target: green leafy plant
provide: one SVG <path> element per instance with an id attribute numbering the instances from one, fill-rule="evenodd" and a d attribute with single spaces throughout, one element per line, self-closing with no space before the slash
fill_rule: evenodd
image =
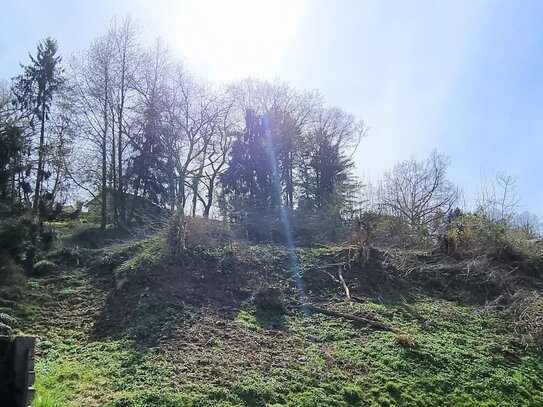
<path id="1" fill-rule="evenodd" d="M 39 275 L 41 276 L 49 274 L 53 272 L 57 269 L 57 265 L 55 263 L 48 260 L 43 259 L 34 264 L 33 269 L 33 274 L 35 275 Z"/>

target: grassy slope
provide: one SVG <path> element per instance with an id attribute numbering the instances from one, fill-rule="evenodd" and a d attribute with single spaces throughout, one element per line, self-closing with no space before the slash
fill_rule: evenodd
<path id="1" fill-rule="evenodd" d="M 408 333 L 415 346 L 399 343 L 395 333 L 378 331 L 337 318 L 317 314 L 309 315 L 290 303 L 286 315 L 256 313 L 249 296 L 263 280 L 283 287 L 289 299 L 296 296 L 295 284 L 289 272 L 287 253 L 281 249 L 265 246 L 246 248 L 232 247 L 196 251 L 175 263 L 160 263 L 160 241 L 154 240 L 138 244 L 116 245 L 94 250 L 64 250 L 51 257 L 61 265 L 58 273 L 29 281 L 31 293 L 18 310 L 25 332 L 39 336 L 35 406 L 207 406 L 270 405 L 309 406 L 403 406 L 543 406 L 543 353 L 519 343 L 500 311 L 453 301 L 415 287 L 396 287 L 376 260 L 365 270 L 351 271 L 345 276 L 355 293 L 367 295 L 364 303 L 345 303 L 338 283 L 314 266 L 332 262 L 333 248 L 298 250 L 309 298 L 327 308 L 377 319 Z M 122 288 L 115 290 L 115 273 L 130 277 Z"/>

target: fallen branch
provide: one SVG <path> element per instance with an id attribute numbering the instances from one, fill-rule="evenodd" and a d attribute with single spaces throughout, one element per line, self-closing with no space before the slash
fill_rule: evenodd
<path id="1" fill-rule="evenodd" d="M 326 274 L 327 275 L 335 282 L 343 284 L 343 285 L 347 298 L 351 301 L 362 303 L 364 303 L 368 302 L 368 299 L 364 297 L 360 297 L 355 295 L 351 293 L 346 284 L 343 278 L 341 270 L 341 267 L 339 267 L 339 275 L 340 279 L 337 278 L 333 275 L 327 271 L 323 269 L 316 269 Z"/>
<path id="2" fill-rule="evenodd" d="M 347 262 L 342 262 L 338 263 L 334 263 L 326 264 L 321 266 L 313 267 L 316 269 L 326 269 L 335 267 L 340 266 L 344 266 L 348 264 Z"/>
<path id="3" fill-rule="evenodd" d="M 319 307 L 309 303 L 301 303 L 300 305 L 315 312 L 330 316 L 342 318 L 356 322 L 365 324 L 371 327 L 376 329 L 398 333 L 402 333 L 396 329 L 378 321 L 372 320 L 366 318 L 360 317 L 354 315 L 342 313 Z"/>
<path id="4" fill-rule="evenodd" d="M 351 294 L 351 300 L 355 301 L 356 302 L 363 303 L 367 303 L 368 301 L 368 299 L 364 297 L 360 297 L 353 294 Z"/>

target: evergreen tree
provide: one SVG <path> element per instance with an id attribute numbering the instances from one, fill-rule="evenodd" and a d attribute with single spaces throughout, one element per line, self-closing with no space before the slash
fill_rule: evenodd
<path id="1" fill-rule="evenodd" d="M 0 129 L 0 203 L 10 208 L 22 198 L 21 191 L 27 191 L 30 187 L 25 178 L 25 167 L 28 148 L 28 143 L 20 128 L 12 124 L 7 124 Z"/>
<path id="2" fill-rule="evenodd" d="M 262 240 L 266 225 L 261 225 L 269 215 L 273 215 L 280 204 L 280 192 L 276 183 L 276 175 L 274 171 L 277 165 L 273 162 L 272 145 L 269 117 L 258 115 L 253 111 L 248 109 L 245 116 L 246 125 L 245 130 L 233 144 L 229 165 L 227 169 L 221 176 L 221 180 L 223 187 L 223 199 L 222 203 L 223 209 L 230 217 L 245 224 L 248 232 L 256 240 Z"/>
<path id="3" fill-rule="evenodd" d="M 38 161 L 33 203 L 34 211 L 38 210 L 42 190 L 42 186 L 45 175 L 44 167 L 45 163 L 45 124 L 49 117 L 53 98 L 60 90 L 65 81 L 63 70 L 60 65 L 61 57 L 57 55 L 58 48 L 57 41 L 48 37 L 38 44 L 36 57 L 30 55 L 31 65 L 22 66 L 24 70 L 23 74 L 17 77 L 14 90 L 20 110 L 29 111 L 39 122 L 40 128 L 39 132 Z"/>

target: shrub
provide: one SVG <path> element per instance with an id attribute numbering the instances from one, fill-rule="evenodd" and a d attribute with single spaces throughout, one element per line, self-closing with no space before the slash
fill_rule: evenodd
<path id="1" fill-rule="evenodd" d="M 398 217 L 390 215 L 369 213 L 364 215 L 371 221 L 373 227 L 371 240 L 372 244 L 379 246 L 399 248 L 408 248 L 426 246 L 430 243 L 427 230 L 410 227 L 407 222 Z"/>
<path id="2" fill-rule="evenodd" d="M 309 246 L 317 244 L 335 243 L 347 240 L 348 234 L 348 227 L 345 226 L 337 207 L 325 207 L 315 211 L 299 208 L 294 213 L 293 225 L 296 243 L 302 246 Z"/>
<path id="3" fill-rule="evenodd" d="M 0 254 L 0 297 L 16 300 L 22 296 L 23 289 L 25 282 L 25 278 L 23 268 L 17 265 L 12 257 L 6 254 Z"/>
<path id="4" fill-rule="evenodd" d="M 515 331 L 523 338 L 526 343 L 534 344 L 543 348 L 543 296 L 536 291 L 531 291 L 521 290 L 513 295 L 510 305 L 508 309 L 508 313 L 513 322 Z"/>
<path id="5" fill-rule="evenodd" d="M 474 256 L 488 254 L 493 254 L 502 250 L 506 246 L 505 225 L 483 216 L 475 214 L 463 214 L 453 221 L 448 233 L 450 238 L 456 240 L 457 244 L 456 250 L 460 254 Z"/>
<path id="6" fill-rule="evenodd" d="M 15 318 L 8 314 L 2 313 L 0 313 L 0 335 L 9 335 L 12 333 L 13 329 L 17 324 L 18 321 Z"/>
<path id="7" fill-rule="evenodd" d="M 20 263 L 32 264 L 36 255 L 37 247 L 37 241 L 39 229 L 38 223 L 33 218 L 26 216 L 0 221 L 0 247 L 3 252 L 11 257 L 15 262 Z"/>
<path id="8" fill-rule="evenodd" d="M 57 266 L 56 264 L 48 260 L 41 260 L 33 265 L 33 273 L 36 275 L 45 275 L 50 273 L 56 270 Z"/>
<path id="9" fill-rule="evenodd" d="M 193 217 L 189 218 L 186 218 L 186 243 L 187 247 L 206 246 L 217 247 L 222 246 L 232 241 L 231 231 L 226 226 L 224 222 L 217 220 L 209 219 L 201 217 Z"/>
<path id="10" fill-rule="evenodd" d="M 407 348 L 412 348 L 416 347 L 416 343 L 415 341 L 410 335 L 401 333 L 396 335 L 396 344 L 402 347 Z"/>
<path id="11" fill-rule="evenodd" d="M 269 310 L 280 311 L 284 311 L 284 307 L 285 309 L 283 294 L 279 288 L 269 286 L 265 286 L 257 291 L 254 296 L 254 302 L 257 309 L 262 311 Z"/>
<path id="12" fill-rule="evenodd" d="M 359 403 L 362 399 L 362 391 L 360 387 L 351 384 L 346 386 L 342 389 L 342 391 L 343 397 L 346 402 L 350 404 L 354 404 Z"/>
<path id="13" fill-rule="evenodd" d="M 484 216 L 477 214 L 463 214 L 453 221 L 449 229 L 449 238 L 455 241 L 456 251 L 460 256 L 467 257 L 475 257 L 486 256 L 504 263 L 524 261 L 528 261 L 533 269 L 538 269 L 543 261 L 543 246 L 539 241 L 532 239 L 528 239 L 520 234 L 514 228 L 510 228 L 505 222 L 496 221 Z"/>

